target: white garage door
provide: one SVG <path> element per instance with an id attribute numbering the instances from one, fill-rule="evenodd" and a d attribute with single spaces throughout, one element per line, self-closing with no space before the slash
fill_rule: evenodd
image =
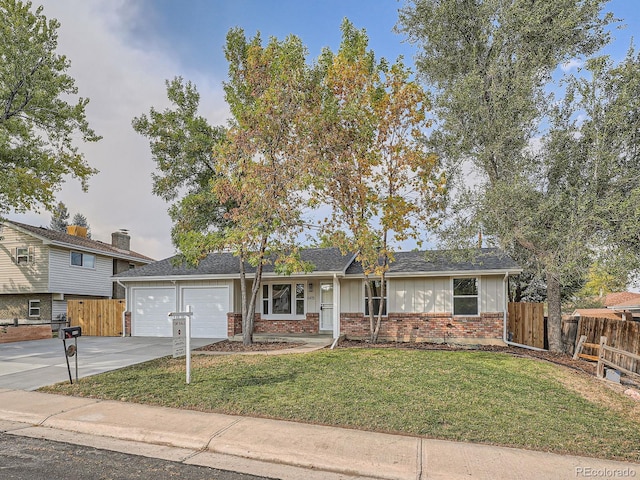
<path id="1" fill-rule="evenodd" d="M 227 314 L 229 311 L 229 293 L 227 285 L 222 287 L 208 287 L 204 288 L 186 287 L 182 290 L 182 306 L 183 312 L 188 304 L 193 312 L 192 321 L 191 336 L 194 338 L 227 338 Z"/>
<path id="2" fill-rule="evenodd" d="M 169 287 L 167 288 L 145 288 L 133 289 L 132 334 L 136 336 L 167 337 L 172 337 L 172 325 L 167 314 L 176 310 L 176 293 L 175 288 Z"/>

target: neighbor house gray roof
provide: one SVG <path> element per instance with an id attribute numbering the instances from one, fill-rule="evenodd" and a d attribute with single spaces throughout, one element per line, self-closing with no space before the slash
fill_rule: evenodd
<path id="1" fill-rule="evenodd" d="M 41 227 L 37 227 L 13 221 L 3 221 L 4 224 L 15 227 L 19 231 L 31 235 L 48 243 L 72 249 L 74 248 L 96 252 L 112 257 L 138 261 L 141 263 L 149 263 L 154 261 L 154 259 L 133 251 L 120 249 L 106 243 L 53 230 Z"/>
<path id="2" fill-rule="evenodd" d="M 389 271 L 389 276 L 412 274 L 442 274 L 466 272 L 519 273 L 521 269 L 511 258 L 495 249 L 484 249 L 463 259 L 457 258 L 443 251 L 401 252 L 396 254 Z M 239 273 L 239 260 L 232 253 L 211 253 L 196 266 L 189 266 L 184 263 L 176 263 L 179 257 L 172 257 L 116 275 L 115 278 L 123 280 L 178 277 L 237 277 Z M 300 252 L 302 260 L 311 263 L 314 267 L 310 274 L 343 274 L 361 276 L 363 271 L 359 263 L 354 261 L 355 255 L 351 254 L 343 255 L 337 248 L 323 248 L 319 249 L 305 249 Z M 274 275 L 274 268 L 272 264 L 266 264 L 263 272 L 268 276 Z M 246 265 L 246 272 L 250 274 L 255 273 L 255 267 Z"/>
<path id="3" fill-rule="evenodd" d="M 456 251 L 446 251 L 440 250 L 400 252 L 394 254 L 394 260 L 390 265 L 388 276 L 412 274 L 431 274 L 438 273 L 449 274 L 465 272 L 473 273 L 484 272 L 501 272 L 518 273 L 522 270 L 510 257 L 500 250 L 487 248 L 478 250 Z M 363 275 L 362 266 L 357 262 L 353 262 L 345 272 L 349 275 Z"/>

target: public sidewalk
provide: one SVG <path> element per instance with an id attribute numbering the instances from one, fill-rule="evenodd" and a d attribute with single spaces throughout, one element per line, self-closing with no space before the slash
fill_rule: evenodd
<path id="1" fill-rule="evenodd" d="M 265 419 L 215 414 L 126 403 L 55 395 L 29 391 L 0 389 L 0 431 L 11 434 L 55 440 L 275 478 L 309 480 L 362 478 L 415 480 L 432 479 L 481 479 L 494 480 L 519 479 L 640 478 L 640 464 L 634 464 L 482 445 L 451 442 Z"/>

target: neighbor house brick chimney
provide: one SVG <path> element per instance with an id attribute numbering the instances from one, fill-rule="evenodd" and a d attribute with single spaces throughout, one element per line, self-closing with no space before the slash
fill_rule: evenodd
<path id="1" fill-rule="evenodd" d="M 130 251 L 130 241 L 131 237 L 128 234 L 127 230 L 122 229 L 122 230 L 112 233 L 112 246 L 113 246 L 122 250 Z"/>

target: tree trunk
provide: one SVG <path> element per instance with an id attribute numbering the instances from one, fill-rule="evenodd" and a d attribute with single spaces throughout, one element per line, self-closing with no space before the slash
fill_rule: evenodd
<path id="1" fill-rule="evenodd" d="M 249 325 L 248 318 L 248 304 L 247 300 L 246 277 L 244 258 L 244 251 L 239 254 L 240 266 L 241 298 L 242 329 L 243 345 L 249 345 L 252 343 L 252 339 L 253 325 Z"/>
<path id="2" fill-rule="evenodd" d="M 243 344 L 246 346 L 253 344 L 253 335 L 255 320 L 255 310 L 256 302 L 261 283 L 261 279 L 263 270 L 264 257 L 267 244 L 267 238 L 265 235 L 261 240 L 260 248 L 258 254 L 258 262 L 255 275 L 252 283 L 251 296 L 246 307 L 243 305 L 243 311 L 246 311 L 246 319 L 243 317 Z"/>
<path id="3" fill-rule="evenodd" d="M 380 277 L 381 281 L 380 294 L 380 301 L 378 311 L 376 315 L 376 322 L 375 327 L 372 334 L 372 343 L 377 343 L 381 326 L 382 319 L 384 308 L 385 308 L 386 284 L 385 285 L 386 279 L 384 272 Z"/>
<path id="4" fill-rule="evenodd" d="M 371 343 L 376 343 L 377 339 L 377 335 L 375 333 L 375 320 L 373 308 L 373 295 L 371 283 L 369 277 L 365 274 L 365 286 L 367 293 L 368 307 L 369 313 L 370 339 Z"/>
<path id="5" fill-rule="evenodd" d="M 548 312 L 548 317 L 547 332 L 549 348 L 550 352 L 563 352 L 562 337 L 561 299 L 561 288 L 558 276 L 548 271 L 546 275 Z"/>

